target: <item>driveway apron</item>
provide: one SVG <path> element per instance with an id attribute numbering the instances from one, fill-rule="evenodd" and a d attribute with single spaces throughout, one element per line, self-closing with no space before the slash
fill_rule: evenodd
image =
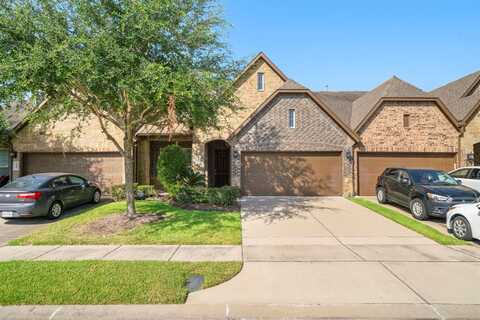
<path id="1" fill-rule="evenodd" d="M 480 259 L 469 251 L 439 245 L 432 241 L 342 197 L 247 197 L 242 199 L 243 250 L 244 267 L 240 274 L 231 280 L 218 286 L 190 294 L 186 303 L 193 304 L 371 304 L 412 304 L 451 303 L 480 304 L 480 298 L 471 283 L 480 283 L 480 273 L 472 272 L 467 275 L 460 272 L 449 278 L 446 274 L 463 268 L 480 271 Z M 428 274 L 440 268 L 439 274 L 444 275 L 441 282 L 437 277 Z M 444 287 L 456 289 L 446 293 Z"/>

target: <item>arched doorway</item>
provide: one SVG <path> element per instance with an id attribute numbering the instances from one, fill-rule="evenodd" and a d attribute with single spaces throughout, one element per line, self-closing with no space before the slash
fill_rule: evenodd
<path id="1" fill-rule="evenodd" d="M 226 185 L 230 185 L 230 146 L 223 140 L 214 140 L 206 143 L 207 167 L 207 171 L 208 187 L 221 187 Z"/>

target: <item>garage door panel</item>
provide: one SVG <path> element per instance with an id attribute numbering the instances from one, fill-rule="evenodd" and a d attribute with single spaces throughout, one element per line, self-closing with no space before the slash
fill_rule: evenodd
<path id="1" fill-rule="evenodd" d="M 375 189 L 378 176 L 381 175 L 384 170 L 389 167 L 418 168 L 433 169 L 447 171 L 454 169 L 455 158 L 455 154 L 450 154 L 440 153 L 436 154 L 428 153 L 371 153 L 360 153 L 358 161 L 359 165 L 359 195 L 375 195 Z"/>
<path id="2" fill-rule="evenodd" d="M 83 176 L 91 181 L 96 183 L 104 188 L 123 183 L 123 158 L 117 153 L 110 153 L 23 153 L 23 175 L 47 172 L 64 172 L 77 174 Z"/>
<path id="3" fill-rule="evenodd" d="M 341 170 L 341 158 L 339 153 L 262 153 L 251 152 L 242 154 L 242 190 L 245 195 L 287 195 L 304 196 L 337 195 L 341 194 L 342 187 Z"/>

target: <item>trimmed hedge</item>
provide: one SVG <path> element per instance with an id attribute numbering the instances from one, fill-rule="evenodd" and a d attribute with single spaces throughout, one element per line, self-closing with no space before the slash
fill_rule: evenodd
<path id="1" fill-rule="evenodd" d="M 225 186 L 220 188 L 196 187 L 181 186 L 176 193 L 174 197 L 176 201 L 183 204 L 200 203 L 204 203 L 226 207 L 234 205 L 236 201 L 240 196 L 240 189 L 236 187 Z"/>

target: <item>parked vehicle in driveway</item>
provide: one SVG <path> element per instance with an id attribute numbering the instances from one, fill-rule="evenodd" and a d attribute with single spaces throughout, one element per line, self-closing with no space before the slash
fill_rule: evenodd
<path id="1" fill-rule="evenodd" d="M 472 204 L 462 204 L 453 206 L 447 213 L 447 228 L 449 232 L 453 234 L 456 238 L 464 240 L 480 239 L 480 203 L 474 203 Z"/>
<path id="2" fill-rule="evenodd" d="M 463 203 L 472 203 L 477 201 L 480 196 L 480 192 L 463 185 L 446 173 L 442 171 L 426 169 L 388 168 L 378 177 L 376 189 L 377 198 L 380 203 L 392 202 L 409 208 L 412 214 L 416 219 L 425 220 L 430 216 L 441 217 L 445 217 L 447 212 L 452 205 Z"/>
<path id="3" fill-rule="evenodd" d="M 21 177 L 6 185 L 0 189 L 0 217 L 5 218 L 15 218 L 44 216 L 50 219 L 55 219 L 61 216 L 65 209 L 71 208 L 79 205 L 91 202 L 98 203 L 101 197 L 101 192 L 98 186 L 77 175 L 66 173 L 42 173 Z"/>
<path id="4" fill-rule="evenodd" d="M 459 168 L 449 172 L 449 175 L 460 181 L 462 184 L 467 186 L 480 192 L 480 166 L 474 166 L 470 167 L 465 167 Z"/>

